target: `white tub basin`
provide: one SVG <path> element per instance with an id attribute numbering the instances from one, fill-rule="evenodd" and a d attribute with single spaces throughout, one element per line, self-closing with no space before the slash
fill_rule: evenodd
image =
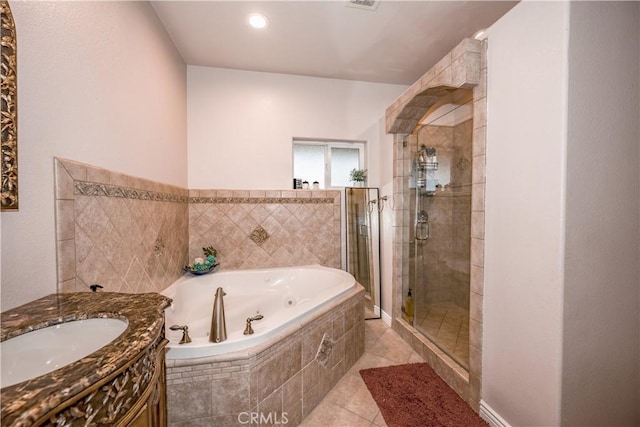
<path id="1" fill-rule="evenodd" d="M 95 319 L 78 320 L 51 326 L 20 335 L 0 343 L 0 362 L 1 368 L 0 387 L 7 387 L 46 374 L 85 357 L 105 346 L 122 334 L 127 329 L 127 322 L 119 319 L 105 318 L 93 318 Z"/>

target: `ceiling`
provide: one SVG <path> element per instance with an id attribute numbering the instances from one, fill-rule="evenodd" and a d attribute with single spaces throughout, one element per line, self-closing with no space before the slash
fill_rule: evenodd
<path id="1" fill-rule="evenodd" d="M 374 10 L 353 7 L 347 0 L 304 1 L 150 1 L 187 65 L 203 66 L 407 85 L 412 84 L 464 38 L 470 37 L 477 31 L 490 26 L 517 3 L 513 1 L 412 1 L 380 0 Z M 258 11 L 268 17 L 269 23 L 267 28 L 259 30 L 247 26 L 247 14 Z"/>

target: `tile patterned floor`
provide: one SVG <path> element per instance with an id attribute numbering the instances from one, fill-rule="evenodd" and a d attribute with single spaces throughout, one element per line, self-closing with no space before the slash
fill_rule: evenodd
<path id="1" fill-rule="evenodd" d="M 427 336 L 435 343 L 465 368 L 469 368 L 469 311 L 452 303 L 443 302 L 416 309 L 415 327 Z"/>
<path id="2" fill-rule="evenodd" d="M 362 369 L 395 365 L 407 363 L 424 362 L 422 358 L 392 330 L 381 320 L 366 320 L 365 325 L 365 353 L 300 425 L 302 427 L 386 427 L 386 424 L 375 402 L 358 372 Z"/>

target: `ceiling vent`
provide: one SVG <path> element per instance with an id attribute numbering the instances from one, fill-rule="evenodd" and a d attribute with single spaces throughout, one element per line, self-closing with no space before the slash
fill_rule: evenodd
<path id="1" fill-rule="evenodd" d="M 374 11 L 375 10 L 376 10 L 380 1 L 378 0 L 348 0 L 346 6 L 351 7 Z"/>

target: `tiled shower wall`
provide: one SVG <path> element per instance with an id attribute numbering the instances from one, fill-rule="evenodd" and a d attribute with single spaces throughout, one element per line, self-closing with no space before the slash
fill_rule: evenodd
<path id="1" fill-rule="evenodd" d="M 91 284 L 99 284 L 107 291 L 138 293 L 161 291 L 183 275 L 182 269 L 193 257 L 202 256 L 202 246 L 217 247 L 222 269 L 249 268 L 317 264 L 340 268 L 340 195 L 338 191 L 292 191 L 191 190 L 134 177 L 64 159 L 55 159 L 56 191 L 56 228 L 58 292 L 88 291 Z"/>

